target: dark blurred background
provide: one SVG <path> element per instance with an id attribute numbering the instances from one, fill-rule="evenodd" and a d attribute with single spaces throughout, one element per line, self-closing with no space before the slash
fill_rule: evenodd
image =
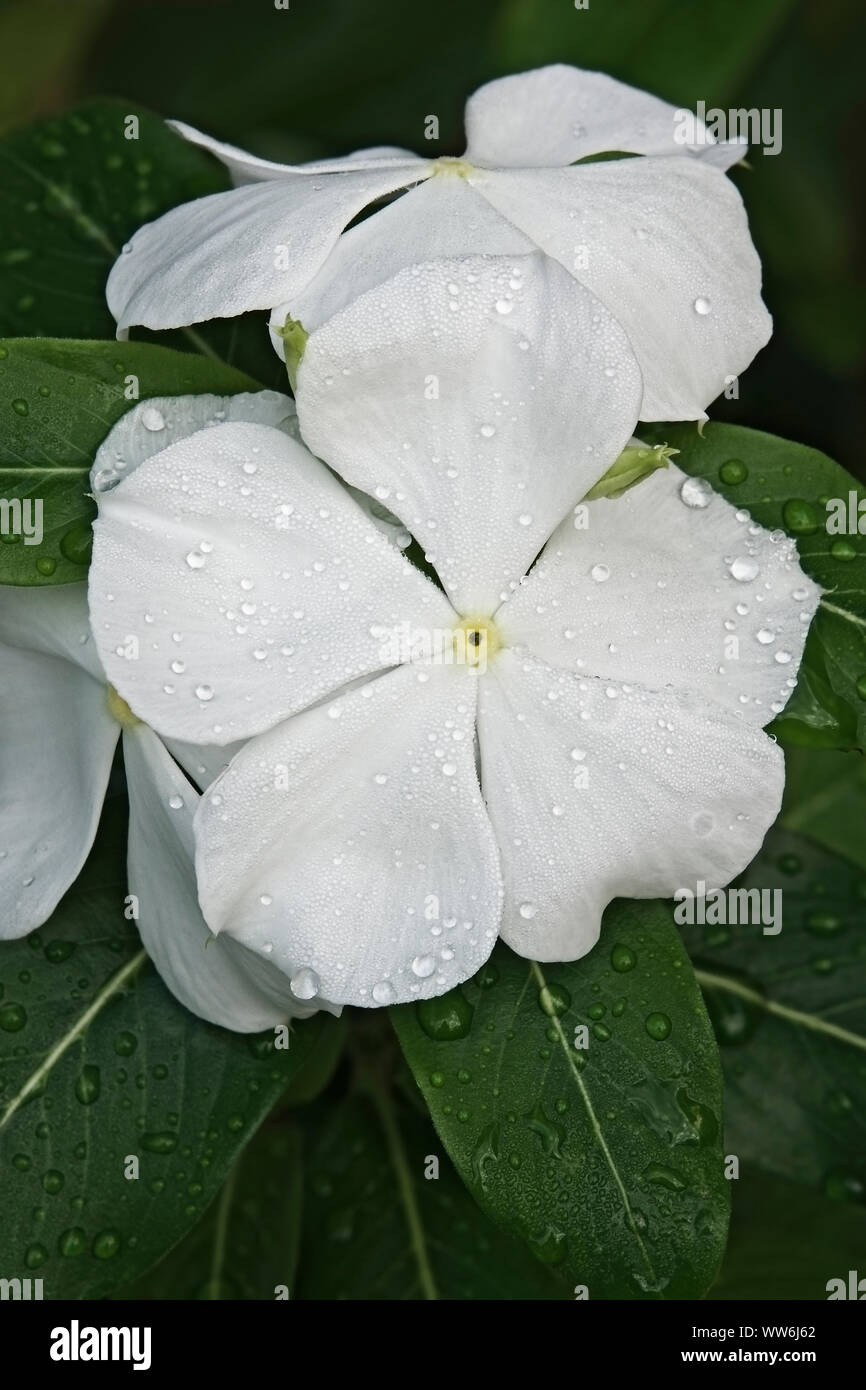
<path id="1" fill-rule="evenodd" d="M 866 477 L 859 404 L 866 360 L 866 283 L 863 261 L 862 119 L 866 8 L 860 0 L 594 0 L 583 10 L 569 0 L 295 0 L 284 10 L 270 0 L 1 0 L 0 5 L 0 126 L 5 129 L 94 96 L 117 96 L 179 118 L 262 154 L 294 160 L 345 152 L 367 144 L 398 143 L 429 153 L 462 153 L 462 103 L 476 86 L 494 76 L 559 60 L 601 69 L 684 106 L 781 108 L 783 145 L 776 157 L 753 148 L 748 168 L 735 171 L 765 269 L 765 295 L 776 322 L 775 338 L 740 382 L 740 400 L 719 402 L 712 413 L 821 447 L 861 477 Z M 439 117 L 439 144 L 423 140 L 425 116 Z"/>

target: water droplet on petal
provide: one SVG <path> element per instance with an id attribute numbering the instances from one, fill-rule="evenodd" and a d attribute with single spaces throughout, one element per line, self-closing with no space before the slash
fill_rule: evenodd
<path id="1" fill-rule="evenodd" d="M 751 582 L 758 576 L 759 568 L 757 562 L 750 558 L 744 557 L 738 557 L 729 565 L 729 572 L 732 578 L 738 582 Z"/>
<path id="2" fill-rule="evenodd" d="M 145 429 L 152 432 L 158 432 L 163 430 L 166 424 L 164 416 L 160 410 L 151 406 L 144 408 L 141 414 L 141 422 Z"/>
<path id="3" fill-rule="evenodd" d="M 290 980 L 290 988 L 293 995 L 297 998 L 303 1000 L 312 999 L 318 992 L 320 983 L 319 978 L 313 970 L 307 967 L 303 967 L 293 973 Z"/>
<path id="4" fill-rule="evenodd" d="M 704 508 L 708 506 L 713 496 L 712 487 L 701 477 L 689 477 L 684 480 L 679 491 L 679 495 L 684 504 L 691 508 Z"/>

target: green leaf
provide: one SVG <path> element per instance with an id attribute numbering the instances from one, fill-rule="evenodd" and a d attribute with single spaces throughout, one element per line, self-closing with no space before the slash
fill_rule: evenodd
<path id="1" fill-rule="evenodd" d="M 5 1277 L 41 1277 L 46 1298 L 102 1298 L 143 1273 L 183 1236 L 213 1199 L 235 1159 L 284 1090 L 309 1068 L 321 1069 L 323 1049 L 333 1058 L 341 1042 L 341 1024 L 324 1013 L 293 1027 L 289 1049 L 275 1050 L 273 1035 L 241 1036 L 205 1024 L 175 1002 L 149 963 L 133 927 L 123 918 L 125 887 L 122 817 L 113 798 L 104 817 L 111 831 L 100 838 L 83 873 L 45 926 L 25 939 L 0 945 L 0 1166 L 4 1174 L 0 1211 L 0 1265 Z M 126 1178 L 130 1156 L 138 1159 L 139 1177 Z"/>
<path id="2" fill-rule="evenodd" d="M 498 1223 L 522 1237 L 541 1260 L 554 1264 L 572 1285 L 587 1285 L 590 1299 L 687 1298 L 699 1296 L 711 1283 L 724 1247 L 729 1195 L 723 1175 L 720 1132 L 721 1078 L 717 1049 L 689 963 L 666 904 L 617 902 L 605 913 L 601 944 L 577 963 L 545 966 L 518 958 L 501 944 L 484 970 L 470 983 L 438 1000 L 391 1010 L 400 1041 L 454 1164 L 481 1205 Z M 576 1049 L 578 1026 L 588 1029 L 588 1047 Z"/>
<path id="3" fill-rule="evenodd" d="M 0 216 L 0 264 L 4 269 L 0 291 L 0 336 L 114 339 L 116 326 L 104 299 L 109 270 L 134 232 L 178 204 L 231 187 L 225 167 L 174 133 L 161 118 L 129 102 L 98 100 L 0 139 L 0 170 L 5 194 Z M 266 386 L 285 390 L 285 369 L 270 346 L 266 314 L 248 314 L 232 320 L 220 320 L 157 335 L 136 328 L 135 335 L 166 345 L 201 352 L 252 373 Z"/>
<path id="4" fill-rule="evenodd" d="M 859 753 L 789 748 L 786 752 L 786 784 L 781 823 L 787 829 L 807 835 L 811 839 L 866 869 L 866 839 L 862 830 L 866 822 L 866 761 Z"/>
<path id="5" fill-rule="evenodd" d="M 138 400 L 160 395 L 214 393 L 226 395 L 259 388 L 250 378 L 212 359 L 146 344 L 32 339 L 0 342 L 0 419 L 3 425 L 0 459 L 0 499 L 9 506 L 8 517 L 0 511 L 0 583 L 27 585 L 66 583 L 84 579 L 90 559 L 91 522 L 96 510 L 91 498 L 89 474 L 96 450 L 117 420 Z M 42 500 L 42 542 L 31 545 L 26 533 L 35 534 L 36 513 L 24 506 Z M 25 534 L 16 536 L 14 527 L 23 525 Z M 11 509 L 17 503 L 23 510 L 17 515 Z"/>
<path id="6" fill-rule="evenodd" d="M 0 172 L 5 190 L 0 223 L 0 262 L 5 266 L 0 299 L 0 337 L 32 336 L 114 338 L 115 324 L 105 302 L 105 284 L 110 268 L 134 230 L 178 204 L 228 187 L 227 175 L 217 163 L 173 133 L 160 118 L 128 103 L 93 102 L 8 135 L 0 143 Z M 138 122 L 136 138 L 125 138 L 134 128 L 128 117 Z"/>
<path id="7" fill-rule="evenodd" d="M 825 590 L 809 634 L 797 688 L 783 714 L 769 727 L 783 743 L 819 747 L 866 748 L 866 535 L 828 533 L 827 499 L 842 499 L 847 507 L 850 492 L 861 500 L 866 494 L 850 474 L 817 450 L 743 427 L 710 423 L 701 438 L 696 425 L 641 426 L 642 437 L 666 441 L 680 449 L 676 464 L 691 475 L 703 477 L 735 506 L 748 510 L 757 522 L 771 530 L 783 529 L 796 540 L 802 567 Z"/>
<path id="8" fill-rule="evenodd" d="M 746 1171 L 735 1184 L 730 1241 L 718 1280 L 707 1297 L 711 1300 L 827 1300 L 829 1280 L 842 1279 L 848 1284 L 848 1271 L 853 1268 L 864 1274 L 863 1258 L 866 1247 L 866 1213 L 821 1197 L 791 1183 L 756 1172 Z"/>
<path id="9" fill-rule="evenodd" d="M 328 1110 L 310 1152 L 298 1297 L 303 1300 L 556 1300 L 566 1296 L 559 1282 L 515 1240 L 489 1222 L 472 1200 L 443 1152 L 429 1121 L 393 1095 L 381 1093 L 374 1102 L 358 1094 Z M 431 1158 L 438 1160 L 438 1177 L 424 1178 Z"/>
<path id="10" fill-rule="evenodd" d="M 219 1194 L 202 1219 L 157 1266 L 115 1297 L 139 1300 L 274 1300 L 281 1285 L 292 1297 L 300 1237 L 303 1175 L 301 1131 L 297 1126 L 273 1118 L 264 1124 L 233 1166 Z"/>
<path id="11" fill-rule="evenodd" d="M 775 828 L 738 886 L 782 894 L 782 931 L 765 936 L 761 925 L 683 926 L 721 1048 L 726 1084 L 726 1148 L 744 1161 L 821 1190 L 834 1198 L 863 1201 L 866 1196 L 862 1116 L 866 1110 L 866 945 L 862 932 L 866 911 L 866 875 L 863 870 L 799 836 Z"/>

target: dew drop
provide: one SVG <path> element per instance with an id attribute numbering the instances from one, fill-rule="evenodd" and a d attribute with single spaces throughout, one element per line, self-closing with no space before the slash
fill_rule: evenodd
<path id="1" fill-rule="evenodd" d="M 732 578 L 738 582 L 751 582 L 756 578 L 759 572 L 759 566 L 753 559 L 745 557 L 736 557 L 729 566 L 729 572 Z"/>
<path id="2" fill-rule="evenodd" d="M 813 506 L 807 501 L 803 499 L 790 499 L 783 507 L 782 517 L 785 527 L 790 531 L 799 535 L 811 535 L 819 529 L 819 519 Z"/>
<path id="3" fill-rule="evenodd" d="M 157 407 L 149 406 L 144 408 L 140 416 L 141 422 L 145 429 L 151 432 L 160 432 L 165 428 L 166 422 L 162 413 Z"/>
<path id="4" fill-rule="evenodd" d="M 302 967 L 293 973 L 290 980 L 290 988 L 293 995 L 297 998 L 303 1000 L 310 1000 L 318 993 L 320 981 L 316 973 L 308 967 Z"/>
<path id="5" fill-rule="evenodd" d="M 555 982 L 544 986 L 538 992 L 537 1001 L 540 1009 L 547 1017 L 558 1017 L 565 1013 L 571 1004 L 571 995 L 567 989 Z"/>
<path id="6" fill-rule="evenodd" d="M 637 958 L 635 954 L 628 946 L 618 943 L 614 947 L 611 953 L 611 966 L 617 973 L 625 973 L 631 971 L 637 963 Z"/>
<path id="7" fill-rule="evenodd" d="M 684 480 L 679 491 L 679 495 L 683 503 L 690 508 L 706 508 L 712 499 L 713 494 L 712 487 L 701 477 L 689 477 Z"/>
<path id="8" fill-rule="evenodd" d="M 730 486 L 740 484 L 748 478 L 748 468 L 740 459 L 731 459 L 722 464 L 719 470 L 720 481 Z"/>
<path id="9" fill-rule="evenodd" d="M 829 552 L 832 558 L 841 561 L 853 561 L 856 557 L 857 552 L 854 546 L 849 540 L 841 539 L 837 539 L 831 544 Z"/>
<path id="10" fill-rule="evenodd" d="M 92 1064 L 87 1064 L 82 1069 L 76 1082 L 75 1089 L 76 1099 L 83 1105 L 88 1106 L 94 1103 L 99 1097 L 101 1089 L 101 1080 L 99 1067 Z"/>
<path id="11" fill-rule="evenodd" d="M 666 1039 L 670 1034 L 672 1026 L 670 1018 L 666 1014 L 659 1012 L 651 1012 L 645 1020 L 645 1028 L 650 1037 L 659 1041 Z"/>
<path id="12" fill-rule="evenodd" d="M 419 1002 L 416 1006 L 418 1021 L 424 1032 L 435 1041 L 446 1041 L 457 1040 L 466 1036 L 471 1028 L 473 1009 L 460 989 L 456 989 L 443 996 Z"/>

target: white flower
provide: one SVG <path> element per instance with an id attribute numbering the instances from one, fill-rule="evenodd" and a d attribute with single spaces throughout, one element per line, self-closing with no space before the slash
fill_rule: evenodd
<path id="1" fill-rule="evenodd" d="M 291 994 L 284 974 L 228 936 L 213 938 L 198 907 L 193 857 L 193 820 L 199 797 L 195 784 L 207 786 L 228 762 L 234 748 L 195 747 L 175 740 L 165 745 L 109 686 L 91 637 L 85 584 L 48 588 L 0 588 L 0 762 L 4 792 L 0 806 L 0 940 L 22 937 L 45 922 L 76 878 L 93 844 L 119 735 L 122 739 L 129 794 L 128 914 L 135 917 L 144 945 L 168 987 L 194 1014 L 238 1032 L 255 1032 L 291 1017 L 304 1017 L 315 1010 Z M 153 450 L 170 403 L 148 401 L 125 417 L 98 454 L 94 471 L 107 486 L 108 464 L 130 468 Z M 282 421 L 294 408 L 272 392 L 225 402 L 212 397 L 186 398 L 175 413 L 185 412 L 190 428 L 201 428 L 215 409 L 244 407 L 246 416 Z M 117 660 L 137 661 L 137 638 L 118 644 Z M 182 647 L 176 648 L 175 664 L 182 665 Z"/>
<path id="2" fill-rule="evenodd" d="M 618 499 L 579 503 L 629 438 L 641 378 L 621 331 L 592 323 L 592 299 L 552 261 L 536 255 L 521 263 L 480 258 L 417 267 L 363 296 L 311 337 L 297 377 L 300 421 L 305 440 L 351 484 L 386 503 L 424 546 L 447 592 L 435 586 L 382 534 L 328 469 L 285 433 L 260 425 L 227 422 L 174 443 L 101 498 L 90 584 L 94 633 L 111 679 L 138 713 L 163 734 L 202 742 L 250 738 L 204 797 L 195 820 L 200 903 L 211 928 L 263 954 L 307 993 L 361 1006 L 432 997 L 479 969 L 499 933 L 518 953 L 547 960 L 581 957 L 596 941 L 602 908 L 613 896 L 662 897 L 698 879 L 720 887 L 749 862 L 780 807 L 783 755 L 761 728 L 783 706 L 794 680 L 818 590 L 799 570 L 795 548 L 669 466 Z M 141 660 L 127 664 L 114 654 L 125 634 L 141 635 Z M 178 632 L 186 671 L 164 691 Z M 508 315 L 495 308 L 507 280 L 519 280 Z M 382 635 L 410 632 L 410 659 Z"/>
<path id="3" fill-rule="evenodd" d="M 184 204 L 138 231 L 111 272 L 106 293 L 121 332 L 136 323 L 157 330 L 255 310 L 271 310 L 274 328 L 281 329 L 288 315 L 313 330 L 355 296 L 414 262 L 478 252 L 513 255 L 541 248 L 590 289 L 627 332 L 645 379 L 640 418 L 654 420 L 703 418 L 704 408 L 749 362 L 770 336 L 770 320 L 760 298 L 760 265 L 749 235 L 742 199 L 721 170 L 743 152 L 740 144 L 715 144 L 696 119 L 693 144 L 677 144 L 678 114 L 672 106 L 599 73 L 557 65 L 491 82 L 472 96 L 466 107 L 467 152 L 461 159 L 426 159 L 397 148 L 363 150 L 345 158 L 291 167 L 256 158 L 175 122 L 176 131 L 220 157 L 241 187 Z M 410 192 L 343 234 L 346 224 L 377 201 L 406 189 Z M 613 150 L 640 156 L 575 166 L 575 161 Z"/>

